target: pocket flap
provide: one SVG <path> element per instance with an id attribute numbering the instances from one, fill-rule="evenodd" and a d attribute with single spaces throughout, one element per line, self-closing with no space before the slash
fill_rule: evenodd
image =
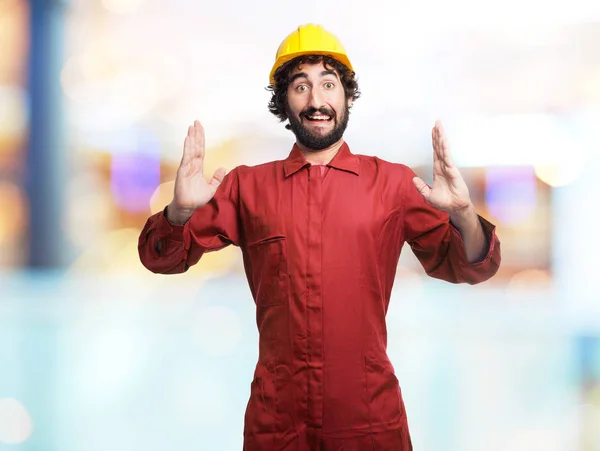
<path id="1" fill-rule="evenodd" d="M 283 218 L 279 216 L 263 216 L 261 217 L 253 217 L 246 231 L 246 241 L 248 246 L 256 245 L 276 240 L 285 239 L 286 235 L 285 230 L 285 224 Z"/>

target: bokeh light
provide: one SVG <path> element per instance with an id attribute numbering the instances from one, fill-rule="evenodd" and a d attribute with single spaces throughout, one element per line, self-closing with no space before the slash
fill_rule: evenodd
<path id="1" fill-rule="evenodd" d="M 584 168 L 584 161 L 576 155 L 569 153 L 569 159 L 560 164 L 536 165 L 535 168 L 535 175 L 542 181 L 552 187 L 561 187 L 569 185 L 575 182 L 581 174 Z"/>
<path id="2" fill-rule="evenodd" d="M 0 398 L 0 443 L 15 445 L 23 443 L 27 441 L 33 431 L 33 425 L 31 417 L 23 405 L 17 399 L 11 398 Z"/>
<path id="3" fill-rule="evenodd" d="M 22 244 L 25 239 L 25 230 L 28 219 L 28 209 L 26 196 L 22 188 L 8 181 L 0 180 L 0 266 L 18 264 L 25 254 L 25 249 Z"/>
<path id="4" fill-rule="evenodd" d="M 26 1 L 14 0 L 5 0 L 0 3 L 0 56 L 0 85 L 6 83 L 10 84 L 18 82 L 23 68 L 25 64 L 25 55 L 28 42 L 28 27 L 26 26 L 29 16 L 28 6 Z"/>
<path id="5" fill-rule="evenodd" d="M 145 268 L 140 264 L 137 252 L 137 241 L 141 230 L 133 228 L 124 228 L 115 231 L 105 232 L 86 245 L 75 262 L 73 262 L 70 268 L 71 273 L 99 272 L 105 273 L 111 270 L 118 272 L 125 269 L 135 272 L 144 272 Z"/>
<path id="6" fill-rule="evenodd" d="M 103 98 L 102 84 L 111 74 L 106 64 L 102 58 L 98 57 L 93 57 L 89 52 L 79 55 L 73 56 L 67 59 L 61 73 L 61 83 L 66 96 L 72 101 L 84 104 L 97 103 Z M 94 68 L 101 68 L 106 70 L 97 71 L 98 75 L 96 79 L 90 76 L 90 69 L 93 65 Z"/>
<path id="7" fill-rule="evenodd" d="M 112 258 L 109 257 L 106 261 L 106 265 L 103 269 L 107 272 L 114 274 L 134 274 L 145 279 L 151 279 L 151 274 L 143 266 L 140 261 L 138 253 L 138 242 L 140 233 L 140 229 L 131 228 L 115 231 L 107 237 L 109 243 L 113 240 L 114 252 Z M 135 297 L 142 297 L 143 292 L 138 292 Z"/>
<path id="8" fill-rule="evenodd" d="M 14 184 L 7 181 L 0 181 L 0 245 L 4 244 L 8 241 L 15 239 L 16 235 L 22 231 L 26 221 L 26 199 L 24 193 L 21 188 Z"/>
<path id="9" fill-rule="evenodd" d="M 522 303 L 525 302 L 531 304 L 537 302 L 548 303 L 548 298 L 554 287 L 554 281 L 549 271 L 538 269 L 529 269 L 518 272 L 514 275 L 506 285 L 505 289 L 506 299 L 512 302 Z"/>
<path id="10" fill-rule="evenodd" d="M 102 5 L 109 11 L 116 14 L 123 14 L 135 12 L 142 4 L 144 0 L 102 0 Z"/>
<path id="11" fill-rule="evenodd" d="M 150 209 L 152 215 L 158 212 L 163 210 L 171 201 L 173 199 L 175 182 L 172 180 L 160 184 L 152 195 L 150 199 Z"/>
<path id="12" fill-rule="evenodd" d="M 147 54 L 130 54 L 115 34 L 93 40 L 84 51 L 68 58 L 61 73 L 61 82 L 65 94 L 72 102 L 68 111 L 70 123 L 79 129 L 86 131 L 101 130 L 113 130 L 132 125 L 146 116 L 165 94 L 161 88 L 161 78 L 164 72 L 170 73 L 167 69 L 156 71 L 156 61 Z"/>
<path id="13" fill-rule="evenodd" d="M 21 87 L 10 85 L 0 85 L 0 152 L 8 148 L 1 145 L 2 142 L 11 141 L 24 132 L 27 124 L 27 116 L 26 93 Z"/>
<path id="14" fill-rule="evenodd" d="M 67 228 L 68 236 L 72 243 L 81 248 L 86 248 L 96 241 L 106 230 L 110 230 L 115 223 L 113 199 L 99 175 L 90 170 L 84 170 L 70 181 L 68 191 L 68 215 Z"/>
<path id="15" fill-rule="evenodd" d="M 120 207 L 129 212 L 139 212 L 148 211 L 149 202 L 159 183 L 161 159 L 159 153 L 158 144 L 152 135 L 141 132 L 134 136 L 139 139 L 129 144 L 125 144 L 124 148 L 113 150 L 111 162 L 111 190 L 115 203 Z"/>
<path id="16" fill-rule="evenodd" d="M 544 290 L 552 288 L 553 281 L 550 274 L 547 270 L 531 269 L 521 271 L 513 276 L 507 286 L 509 290 L 529 290 L 531 291 Z"/>
<path id="17" fill-rule="evenodd" d="M 510 225 L 517 224 L 528 219 L 534 213 L 537 203 L 537 191 L 535 175 L 533 169 L 529 167 L 491 167 L 486 169 L 486 202 L 489 212 L 498 220 L 505 224 Z"/>
<path id="18" fill-rule="evenodd" d="M 242 259 L 241 252 L 237 247 L 231 245 L 216 252 L 205 253 L 197 264 L 191 267 L 187 272 L 197 277 L 208 278 L 212 278 L 221 276 L 229 272 L 233 272 L 236 266 L 241 266 Z"/>

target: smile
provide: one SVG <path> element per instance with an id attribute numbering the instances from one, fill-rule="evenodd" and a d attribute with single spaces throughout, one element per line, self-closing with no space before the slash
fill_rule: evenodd
<path id="1" fill-rule="evenodd" d="M 316 122 L 320 121 L 324 122 L 329 121 L 331 120 L 331 116 L 325 115 L 311 115 L 307 116 L 304 116 L 307 120 Z"/>

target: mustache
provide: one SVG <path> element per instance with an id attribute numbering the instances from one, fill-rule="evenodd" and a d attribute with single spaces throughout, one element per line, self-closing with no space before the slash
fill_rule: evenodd
<path id="1" fill-rule="evenodd" d="M 332 118 L 336 117 L 335 116 L 335 112 L 324 107 L 317 109 L 313 107 L 310 107 L 305 110 L 300 114 L 303 116 L 310 116 L 315 115 L 318 113 L 329 116 Z"/>

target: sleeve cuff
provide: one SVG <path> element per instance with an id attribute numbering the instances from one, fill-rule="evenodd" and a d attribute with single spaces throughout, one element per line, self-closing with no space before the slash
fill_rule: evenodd
<path id="1" fill-rule="evenodd" d="M 157 218 L 157 229 L 159 237 L 163 238 L 167 238 L 172 241 L 183 242 L 184 240 L 183 236 L 185 225 L 179 225 L 171 223 L 167 218 L 166 213 L 167 206 L 165 207 L 162 212 Z"/>
<path id="2" fill-rule="evenodd" d="M 472 267 L 485 264 L 489 261 L 493 254 L 496 242 L 495 235 L 496 226 L 479 215 L 477 216 L 481 224 L 488 243 L 488 249 L 484 256 L 479 260 L 469 263 L 466 256 L 466 252 L 464 246 L 464 242 L 458 229 L 450 222 L 453 238 L 457 244 L 459 257 L 462 263 L 466 266 Z"/>

